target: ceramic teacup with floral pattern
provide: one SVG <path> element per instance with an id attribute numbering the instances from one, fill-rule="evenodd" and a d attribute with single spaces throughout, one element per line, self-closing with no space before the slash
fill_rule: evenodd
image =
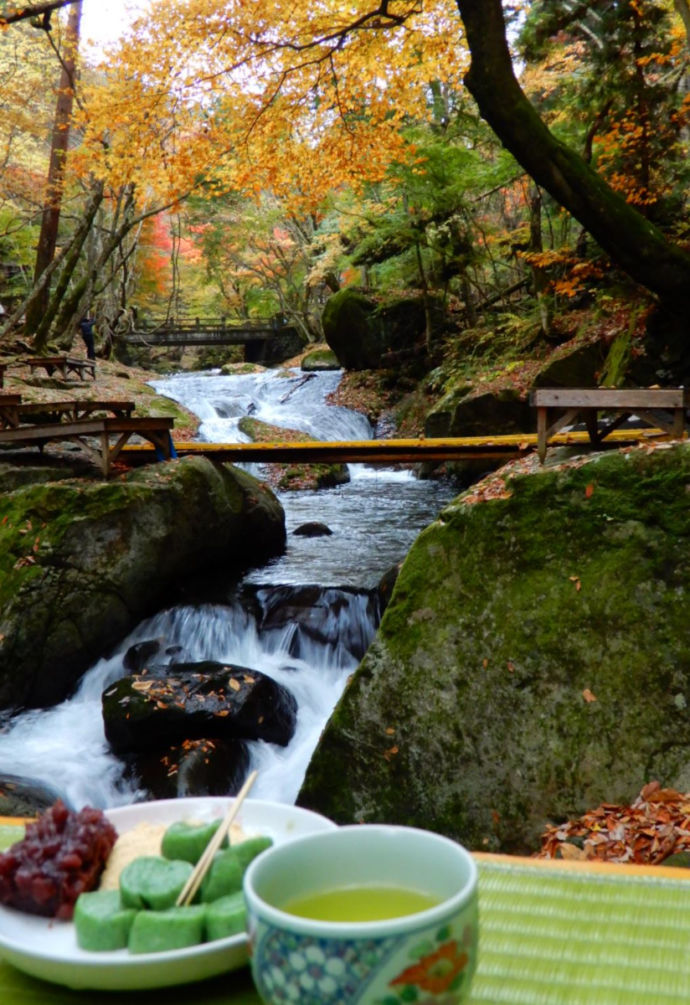
<path id="1" fill-rule="evenodd" d="M 251 965 L 255 984 L 266 1005 L 419 1005 L 457 1005 L 467 999 L 478 953 L 477 869 L 471 854 L 455 841 L 429 831 L 392 825 L 357 825 L 302 837 L 264 851 L 245 873 L 244 889 L 248 910 Z M 395 910 L 394 916 L 380 916 Z"/>

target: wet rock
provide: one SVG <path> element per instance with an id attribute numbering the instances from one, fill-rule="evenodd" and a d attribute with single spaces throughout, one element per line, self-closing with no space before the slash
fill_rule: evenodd
<path id="1" fill-rule="evenodd" d="M 147 640 L 133 645 L 127 650 L 123 659 L 123 665 L 124 669 L 133 673 L 138 673 L 151 661 L 152 657 L 160 653 L 162 645 L 160 638 L 155 640 Z"/>
<path id="2" fill-rule="evenodd" d="M 249 762 L 249 755 L 246 743 L 240 740 L 223 740 L 216 738 L 199 738 L 170 746 L 154 752 L 129 756 L 127 775 L 149 799 L 183 798 L 193 796 L 218 795 L 233 795 L 238 792 L 246 775 Z"/>
<path id="3" fill-rule="evenodd" d="M 59 798 L 64 798 L 56 789 L 46 783 L 7 774 L 0 774 L 0 816 L 9 816 L 28 817 L 36 815 L 51 806 Z"/>
<path id="4" fill-rule="evenodd" d="M 378 584 L 378 592 L 380 600 L 381 610 L 382 614 L 389 602 L 402 565 L 402 563 L 397 563 L 383 575 Z"/>
<path id="5" fill-rule="evenodd" d="M 332 530 L 326 525 L 317 521 L 307 522 L 294 529 L 293 534 L 299 536 L 311 537 L 328 536 L 332 535 Z"/>
<path id="6" fill-rule="evenodd" d="M 303 586 L 249 587 L 244 591 L 248 596 L 254 595 L 258 604 L 258 631 L 284 633 L 289 629 L 293 632 L 285 645 L 287 654 L 295 658 L 306 658 L 312 643 L 341 648 L 356 659 L 360 659 L 369 645 L 379 619 L 378 592 L 373 590 L 307 585 Z"/>
<path id="7" fill-rule="evenodd" d="M 102 701 L 105 736 L 117 754 L 155 749 L 193 739 L 205 738 L 236 739 L 259 739 L 287 746 L 295 731 L 297 703 L 290 691 L 259 671 L 211 661 L 176 665 L 172 675 L 158 677 L 149 672 L 122 678 L 104 690 Z"/>
<path id="8" fill-rule="evenodd" d="M 181 645 L 168 645 L 164 639 L 153 639 L 134 644 L 126 652 L 123 658 L 123 668 L 132 673 L 142 673 L 150 664 L 162 669 L 178 663 L 191 661 L 189 656 Z"/>
<path id="9" fill-rule="evenodd" d="M 306 354 L 303 358 L 301 364 L 301 370 L 305 372 L 324 371 L 332 371 L 340 369 L 340 364 L 336 356 L 331 350 L 317 349 Z"/>

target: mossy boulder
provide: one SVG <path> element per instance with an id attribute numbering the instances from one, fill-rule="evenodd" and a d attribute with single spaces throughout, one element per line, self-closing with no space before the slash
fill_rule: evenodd
<path id="1" fill-rule="evenodd" d="M 318 348 L 307 353 L 303 358 L 301 364 L 301 370 L 305 372 L 328 371 L 332 371 L 340 369 L 340 363 L 334 353 L 330 349 Z"/>
<path id="2" fill-rule="evenodd" d="M 483 393 L 468 389 L 467 384 L 462 387 L 450 392 L 429 412 L 425 424 L 425 435 L 429 437 L 468 436 L 489 436 L 493 434 L 525 433 L 536 427 L 536 414 L 525 397 L 512 387 L 493 392 Z"/>
<path id="3" fill-rule="evenodd" d="M 0 708 L 48 705 L 62 700 L 73 688 L 82 673 L 137 624 L 174 595 L 174 588 L 196 573 L 217 568 L 240 570 L 280 553 L 285 547 L 284 511 L 272 493 L 252 477 L 229 465 L 216 465 L 203 457 L 152 465 L 111 481 L 72 480 L 23 486 L 0 496 Z"/>
<path id="4" fill-rule="evenodd" d="M 421 297 L 405 297 L 381 303 L 371 296 L 355 288 L 349 287 L 336 292 L 328 300 L 323 310 L 322 324 L 326 341 L 342 367 L 349 370 L 379 369 L 382 365 L 384 356 L 392 350 L 400 351 L 411 347 L 424 336 L 426 321 L 424 303 Z"/>
<path id="5" fill-rule="evenodd" d="M 578 815 L 602 802 L 629 803 L 652 778 L 685 792 L 690 785 L 690 446 L 678 446 L 594 455 L 565 466 L 511 479 L 493 501 L 475 502 L 479 493 L 461 495 L 418 538 L 403 565 L 377 635 L 339 702 L 311 761 L 298 801 L 340 822 L 387 821 L 420 826 L 448 834 L 475 849 L 514 852 L 536 851 L 544 825 Z"/>
<path id="6" fill-rule="evenodd" d="M 609 348 L 603 341 L 592 341 L 573 346 L 561 347 L 553 353 L 534 381 L 534 387 L 580 387 L 591 388 L 599 385 L 601 374 L 606 364 Z"/>

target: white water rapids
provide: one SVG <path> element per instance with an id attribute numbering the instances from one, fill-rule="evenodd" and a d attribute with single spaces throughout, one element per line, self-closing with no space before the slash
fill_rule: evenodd
<path id="1" fill-rule="evenodd" d="M 358 660 L 345 641 L 355 637 L 368 643 L 376 630 L 364 596 L 349 592 L 337 616 L 341 621 L 330 629 L 339 641 L 323 644 L 302 636 L 297 657 L 291 653 L 294 626 L 260 632 L 250 607 L 231 597 L 224 603 L 191 604 L 166 610 L 147 620 L 85 674 L 74 697 L 52 708 L 24 712 L 6 721 L 0 731 L 0 769 L 4 773 L 49 784 L 72 805 L 117 806 L 136 800 L 141 794 L 123 778 L 123 764 L 110 752 L 104 736 L 101 712 L 101 693 L 108 684 L 124 675 L 123 656 L 136 641 L 164 637 L 168 645 L 180 644 L 192 660 L 216 660 L 258 669 L 292 690 L 298 704 L 297 733 L 286 748 L 256 740 L 249 743 L 250 767 L 259 768 L 259 778 L 252 791 L 253 797 L 294 803 L 316 741 Z M 447 483 L 416 480 L 411 472 L 352 465 L 350 484 L 316 492 L 283 493 L 280 497 L 286 513 L 287 553 L 244 577 L 246 583 L 271 586 L 313 584 L 323 587 L 375 588 L 382 576 L 404 557 L 418 532 L 429 523 L 456 491 Z M 223 376 L 213 373 L 181 374 L 153 382 L 157 392 L 179 401 L 201 418 L 200 439 L 210 442 L 232 442 L 243 438 L 236 428 L 239 417 L 248 414 L 277 426 L 301 429 L 317 439 L 364 439 L 373 436 L 368 421 L 358 413 L 327 405 L 325 399 L 341 378 L 340 373 L 306 374 L 272 370 L 257 374 Z M 331 536 L 308 538 L 291 533 L 306 521 L 324 522 L 333 532 Z"/>

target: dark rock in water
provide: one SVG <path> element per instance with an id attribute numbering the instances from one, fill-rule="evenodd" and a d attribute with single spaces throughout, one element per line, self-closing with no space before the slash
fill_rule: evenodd
<path id="1" fill-rule="evenodd" d="M 246 775 L 249 762 L 249 755 L 246 743 L 240 740 L 227 740 L 201 738 L 166 747 L 159 751 L 132 755 L 127 758 L 129 766 L 127 774 L 150 799 L 180 798 L 194 796 L 217 795 L 233 795 L 237 793 Z"/>
<path id="2" fill-rule="evenodd" d="M 259 606 L 257 624 L 261 632 L 293 630 L 287 646 L 287 653 L 296 658 L 303 658 L 305 645 L 312 641 L 321 645 L 340 646 L 357 659 L 361 658 L 370 643 L 379 620 L 379 603 L 377 591 L 351 588 L 326 588 L 315 585 L 300 586 L 250 587 L 244 592 L 250 597 L 253 591 Z"/>
<path id="3" fill-rule="evenodd" d="M 383 575 L 378 585 L 378 590 L 381 607 L 381 614 L 387 606 L 403 563 L 397 563 Z"/>
<path id="4" fill-rule="evenodd" d="M 134 644 L 127 651 L 123 659 L 123 665 L 124 669 L 133 673 L 140 673 L 153 666 L 159 671 L 177 663 L 189 661 L 189 656 L 181 645 L 166 645 L 165 639 L 153 639 Z M 158 657 L 154 663 L 152 657 Z"/>
<path id="5" fill-rule="evenodd" d="M 196 738 L 255 739 L 286 745 L 294 734 L 297 704 L 291 692 L 264 674 L 247 668 L 210 661 L 177 665 L 169 676 L 134 675 L 118 680 L 104 691 L 102 703 L 106 738 L 116 753 L 150 750 Z"/>
<path id="6" fill-rule="evenodd" d="M 6 816 L 29 817 L 34 816 L 48 808 L 59 798 L 65 799 L 58 791 L 45 783 L 8 774 L 0 774 L 0 816 Z"/>
<path id="7" fill-rule="evenodd" d="M 162 644 L 162 640 L 157 639 L 153 640 L 148 640 L 132 645 L 127 651 L 123 659 L 123 665 L 124 669 L 134 673 L 138 673 L 150 662 L 151 658 L 160 652 Z"/>
<path id="8" fill-rule="evenodd" d="M 326 524 L 314 521 L 302 524 L 293 531 L 293 535 L 308 537 L 329 536 L 334 533 Z"/>

